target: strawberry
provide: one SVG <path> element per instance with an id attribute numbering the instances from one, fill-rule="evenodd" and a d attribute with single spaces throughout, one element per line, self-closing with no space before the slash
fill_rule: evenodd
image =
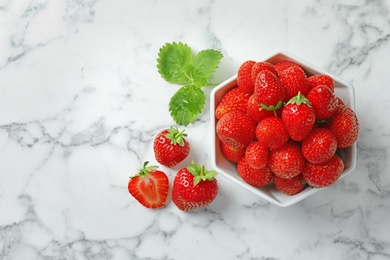
<path id="1" fill-rule="evenodd" d="M 319 85 L 324 85 L 328 86 L 334 93 L 334 82 L 333 78 L 327 75 L 323 74 L 318 74 L 310 76 L 307 78 L 307 82 L 310 88 L 311 89 Z"/>
<path id="2" fill-rule="evenodd" d="M 241 148 L 245 147 L 253 140 L 255 136 L 256 122 L 250 117 L 246 114 L 240 111 L 235 110 L 229 112 L 222 117 L 217 123 L 216 127 L 216 131 L 218 136 L 221 141 L 230 146 L 237 148 Z"/>
<path id="3" fill-rule="evenodd" d="M 278 75 L 276 70 L 273 64 L 272 64 L 268 62 L 257 62 L 257 63 L 253 65 L 251 73 L 251 77 L 253 84 L 254 84 L 259 73 L 263 70 L 267 70 L 271 72 L 276 76 Z"/>
<path id="4" fill-rule="evenodd" d="M 306 97 L 310 102 L 315 111 L 317 120 L 326 120 L 332 117 L 336 112 L 338 108 L 338 102 L 337 98 L 332 90 L 328 86 L 324 85 L 318 85 L 310 90 Z"/>
<path id="5" fill-rule="evenodd" d="M 289 100 L 300 92 L 301 92 L 302 95 L 306 95 L 309 91 L 310 89 L 308 83 L 307 85 L 307 80 L 306 75 L 302 68 L 298 67 L 290 67 L 285 70 L 281 73 L 279 74 L 279 78 L 282 83 L 285 87 L 286 94 L 285 95 L 285 101 Z"/>
<path id="6" fill-rule="evenodd" d="M 128 185 L 128 190 L 131 195 L 144 206 L 148 208 L 159 208 L 164 206 L 167 198 L 169 183 L 167 175 L 164 172 L 157 170 L 158 166 L 147 166 L 148 162 L 146 161 L 144 164 L 142 169 L 140 169 L 138 173 L 132 177 L 131 176 Z"/>
<path id="7" fill-rule="evenodd" d="M 243 158 L 238 162 L 237 167 L 237 171 L 240 176 L 244 181 L 253 186 L 257 187 L 261 187 L 266 185 L 271 182 L 273 175 L 271 171 L 268 166 L 268 165 L 262 168 L 258 168 L 258 169 L 251 167 L 248 163 L 245 158 Z"/>
<path id="8" fill-rule="evenodd" d="M 323 125 L 335 134 L 337 142 L 337 148 L 344 148 L 350 146 L 356 142 L 358 137 L 359 129 L 359 122 L 356 113 L 349 107 L 345 105 L 339 105 L 338 109 L 334 116 L 332 117 L 330 121 Z"/>
<path id="9" fill-rule="evenodd" d="M 226 144 L 222 142 L 220 142 L 221 147 L 221 151 L 225 158 L 232 162 L 237 163 L 241 158 L 245 156 L 245 147 L 239 148 L 233 147 Z"/>
<path id="10" fill-rule="evenodd" d="M 294 195 L 298 193 L 304 189 L 306 185 L 306 184 L 301 173 L 298 175 L 290 179 L 288 179 L 282 178 L 276 175 L 274 175 L 274 179 L 273 180 L 275 188 L 287 195 Z"/>
<path id="11" fill-rule="evenodd" d="M 248 100 L 247 107 L 247 114 L 258 123 L 259 122 L 263 119 L 270 116 L 275 116 L 281 114 L 282 102 L 279 103 L 279 107 L 272 109 L 274 108 L 269 109 L 267 106 L 263 106 L 259 103 L 255 99 L 254 95 L 251 95 Z"/>
<path id="12" fill-rule="evenodd" d="M 161 164 L 167 167 L 172 167 L 176 165 L 185 159 L 188 155 L 190 151 L 190 143 L 184 138 L 188 135 L 184 132 L 185 130 L 180 131 L 176 128 L 171 126 L 169 129 L 165 129 L 158 133 L 154 141 L 154 152 L 156 160 Z"/>
<path id="13" fill-rule="evenodd" d="M 285 89 L 279 80 L 277 76 L 271 72 L 267 70 L 262 70 L 258 75 L 255 82 L 254 98 L 264 109 L 269 107 L 269 110 L 276 110 L 272 107 L 280 106 L 281 102 L 285 99 Z"/>
<path id="14" fill-rule="evenodd" d="M 248 145 L 248 146 L 245 151 L 245 157 L 247 162 L 251 167 L 256 168 L 261 168 L 265 167 L 268 163 L 268 160 L 269 152 L 268 148 L 264 146 L 260 143 L 255 141 Z"/>
<path id="15" fill-rule="evenodd" d="M 274 66 L 278 74 L 278 75 L 284 71 L 285 70 L 291 67 L 297 67 L 301 68 L 302 67 L 298 64 L 292 61 L 288 60 L 284 60 L 277 62 Z"/>
<path id="16" fill-rule="evenodd" d="M 251 74 L 252 72 L 252 68 L 256 63 L 256 62 L 252 60 L 248 60 L 241 64 L 241 65 L 238 70 L 237 75 L 237 85 L 243 93 L 252 94 L 254 91 L 254 83 L 253 83 Z"/>
<path id="17" fill-rule="evenodd" d="M 268 148 L 273 149 L 280 147 L 286 143 L 289 139 L 289 135 L 283 123 L 281 118 L 277 117 L 267 117 L 258 123 L 256 130 L 256 137 L 259 143 Z"/>
<path id="18" fill-rule="evenodd" d="M 332 185 L 334 183 L 338 180 L 342 173 L 344 169 L 344 163 L 340 157 L 335 155 L 325 162 L 317 164 L 314 164 L 310 162 L 307 162 L 302 174 L 306 182 L 311 186 L 316 188 L 320 188 Z"/>
<path id="19" fill-rule="evenodd" d="M 314 109 L 311 106 L 309 101 L 299 92 L 296 96 L 290 99 L 282 109 L 282 119 L 286 129 L 292 139 L 296 141 L 300 141 L 307 137 L 310 132 L 314 126 L 316 117 Z"/>
<path id="20" fill-rule="evenodd" d="M 234 110 L 239 110 L 246 113 L 249 96 L 249 95 L 241 91 L 238 87 L 233 87 L 235 88 L 230 89 L 222 98 L 215 111 L 215 115 L 217 119 L 219 119 L 228 112 Z"/>
<path id="21" fill-rule="evenodd" d="M 172 191 L 172 200 L 175 205 L 181 210 L 186 211 L 192 210 L 209 204 L 216 198 L 218 191 L 218 186 L 216 178 L 217 172 L 213 170 L 209 171 L 205 169 L 205 166 L 201 166 L 195 162 L 191 162 L 193 163 L 185 168 L 180 169 L 177 173 L 174 179 Z"/>
<path id="22" fill-rule="evenodd" d="M 295 142 L 290 140 L 282 146 L 276 149 L 271 150 L 269 157 L 269 166 L 272 172 L 277 176 L 288 179 L 296 176 L 302 172 L 306 162 L 302 154 L 300 145 Z"/>
<path id="23" fill-rule="evenodd" d="M 312 163 L 321 163 L 326 161 L 330 159 L 335 153 L 337 149 L 337 141 L 335 135 L 329 130 L 325 128 L 317 128 L 312 130 L 310 134 L 302 141 L 302 153 L 306 160 Z"/>

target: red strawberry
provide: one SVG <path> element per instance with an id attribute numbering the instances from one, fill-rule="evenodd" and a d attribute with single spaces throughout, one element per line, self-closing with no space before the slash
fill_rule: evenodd
<path id="1" fill-rule="evenodd" d="M 218 136 L 221 141 L 230 146 L 237 148 L 241 148 L 245 147 L 253 140 L 255 136 L 256 122 L 246 114 L 240 111 L 234 110 L 236 111 L 231 111 L 224 115 L 218 122 L 216 126 L 216 131 Z"/>
<path id="2" fill-rule="evenodd" d="M 267 117 L 258 123 L 256 130 L 256 137 L 259 143 L 260 143 L 268 148 L 273 149 L 280 147 L 286 143 L 289 139 L 289 135 L 283 123 L 281 118 L 277 117 Z"/>
<path id="3" fill-rule="evenodd" d="M 309 101 L 299 92 L 298 95 L 290 99 L 282 109 L 282 119 L 286 129 L 292 139 L 296 141 L 300 141 L 307 137 L 310 132 L 314 126 L 316 117 L 314 109 L 311 106 Z"/>
<path id="4" fill-rule="evenodd" d="M 298 175 L 290 179 L 287 179 L 279 177 L 275 175 L 273 181 L 276 188 L 277 189 L 283 193 L 287 195 L 294 195 L 298 193 L 304 189 L 306 185 L 306 184 L 301 173 Z"/>
<path id="5" fill-rule="evenodd" d="M 226 144 L 222 142 L 220 142 L 221 147 L 221 151 L 225 158 L 232 162 L 237 163 L 241 158 L 245 156 L 245 147 L 239 148 L 233 147 Z"/>
<path id="6" fill-rule="evenodd" d="M 325 120 L 331 118 L 336 112 L 338 108 L 338 102 L 337 98 L 332 90 L 328 87 L 324 85 L 318 85 L 310 90 L 306 97 L 310 102 L 315 111 L 317 120 Z"/>
<path id="7" fill-rule="evenodd" d="M 310 88 L 311 89 L 319 85 L 324 85 L 328 86 L 334 93 L 334 83 L 333 78 L 330 77 L 330 76 L 323 74 L 315 74 L 317 75 L 310 76 L 307 78 L 307 82 Z"/>
<path id="8" fill-rule="evenodd" d="M 257 62 L 257 63 L 253 65 L 251 74 L 251 78 L 253 83 L 254 84 L 259 73 L 263 70 L 267 70 L 271 72 L 276 76 L 278 75 L 276 70 L 273 64 L 272 64 L 268 62 Z"/>
<path id="9" fill-rule="evenodd" d="M 188 155 L 190 151 L 190 145 L 185 138 L 188 134 L 184 133 L 185 130 L 180 131 L 176 128 L 171 126 L 169 129 L 165 129 L 160 132 L 156 137 L 154 141 L 154 152 L 156 160 L 161 164 L 167 167 L 172 167 L 176 165 L 185 159 Z"/>
<path id="10" fill-rule="evenodd" d="M 293 141 L 288 141 L 286 144 L 276 149 L 271 150 L 269 157 L 269 166 L 272 172 L 277 176 L 288 179 L 296 176 L 302 172 L 306 162 L 302 154 L 300 145 Z"/>
<path id="11" fill-rule="evenodd" d="M 157 170 L 158 166 L 147 166 L 148 162 L 146 161 L 144 164 L 142 169 L 137 174 L 130 178 L 128 185 L 128 190 L 131 195 L 144 206 L 148 208 L 159 208 L 164 206 L 167 198 L 169 183 L 167 175 L 164 172 Z"/>
<path id="12" fill-rule="evenodd" d="M 288 68 L 279 74 L 279 78 L 280 80 L 283 84 L 284 85 L 286 94 L 285 95 L 285 100 L 287 101 L 298 94 L 299 92 L 303 95 L 306 95 L 309 91 L 310 90 L 305 73 L 302 68 L 293 66 L 293 67 Z"/>
<path id="13" fill-rule="evenodd" d="M 262 70 L 258 75 L 255 82 L 254 98 L 258 103 L 262 105 L 263 108 L 268 107 L 272 108 L 273 107 L 280 106 L 281 102 L 285 99 L 285 89 L 275 74 L 267 70 Z"/>
<path id="14" fill-rule="evenodd" d="M 273 175 L 268 166 L 266 166 L 262 168 L 257 169 L 250 166 L 247 162 L 245 158 L 243 158 L 238 162 L 237 167 L 237 171 L 238 173 L 244 181 L 253 186 L 257 187 L 261 187 L 266 185 L 271 182 Z"/>
<path id="15" fill-rule="evenodd" d="M 255 61 L 251 60 L 247 60 L 239 67 L 237 75 L 237 84 L 241 91 L 248 94 L 252 94 L 254 91 L 254 84 L 251 77 L 252 69 L 252 68 L 256 63 Z"/>
<path id="16" fill-rule="evenodd" d="M 327 161 L 319 164 L 315 164 L 307 162 L 302 174 L 306 182 L 311 186 L 316 188 L 320 188 L 332 185 L 334 183 L 338 180 L 342 173 L 344 169 L 344 164 L 341 158 L 335 155 Z"/>
<path id="17" fill-rule="evenodd" d="M 194 162 L 192 164 L 178 171 L 174 179 L 172 191 L 172 200 L 175 205 L 181 210 L 186 211 L 192 210 L 209 204 L 216 198 L 218 191 L 218 186 L 216 178 L 217 172 L 213 170 L 209 171 L 205 169 L 205 166 L 201 166 Z"/>
<path id="18" fill-rule="evenodd" d="M 261 104 L 256 101 L 254 95 L 250 95 L 247 105 L 247 114 L 258 123 L 259 122 L 263 119 L 270 116 L 276 116 L 279 114 L 281 114 L 282 102 L 278 103 L 280 107 L 276 108 L 277 107 L 269 109 L 267 106 L 262 106 Z"/>
<path id="19" fill-rule="evenodd" d="M 312 163 L 321 163 L 326 161 L 330 159 L 335 153 L 337 149 L 337 141 L 335 135 L 329 130 L 325 128 L 317 128 L 312 130 L 310 134 L 302 141 L 302 153 L 306 160 Z"/>
<path id="20" fill-rule="evenodd" d="M 298 64 L 292 61 L 288 60 L 283 60 L 278 62 L 274 65 L 274 66 L 279 75 L 281 73 L 285 70 L 291 67 L 297 67 L 301 68 L 302 67 Z"/>
<path id="21" fill-rule="evenodd" d="M 216 118 L 219 119 L 228 112 L 234 110 L 238 110 L 246 113 L 249 96 L 249 95 L 241 91 L 238 87 L 234 87 L 227 92 L 226 93 L 222 98 L 216 109 L 215 114 Z"/>
<path id="22" fill-rule="evenodd" d="M 344 148 L 350 146 L 356 142 L 358 138 L 359 128 L 359 122 L 356 113 L 349 107 L 345 105 L 339 105 L 338 110 L 328 123 L 325 124 L 325 127 L 332 131 L 336 137 L 337 143 L 338 148 Z"/>
<path id="23" fill-rule="evenodd" d="M 268 163 L 268 160 L 269 152 L 268 148 L 264 146 L 260 143 L 255 141 L 248 145 L 248 146 L 245 151 L 245 157 L 247 162 L 251 167 L 256 168 L 261 168 L 265 167 Z"/>

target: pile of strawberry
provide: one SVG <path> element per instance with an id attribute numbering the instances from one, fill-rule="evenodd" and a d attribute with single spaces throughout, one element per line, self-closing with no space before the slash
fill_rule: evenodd
<path id="1" fill-rule="evenodd" d="M 216 127 L 216 132 L 220 141 L 222 154 L 231 162 L 237 163 L 237 171 L 243 180 L 256 187 L 261 187 L 271 183 L 279 190 L 288 195 L 295 195 L 304 189 L 306 185 L 318 188 L 331 185 L 338 180 L 344 169 L 344 161 L 336 154 L 337 150 L 348 147 L 355 143 L 358 137 L 359 123 L 355 112 L 342 101 L 334 92 L 334 80 L 330 76 L 323 74 L 312 75 L 308 76 L 300 65 L 292 61 L 284 60 L 273 64 L 266 62 L 258 62 L 249 59 L 241 65 L 237 74 L 237 85 L 231 89 L 225 94 L 216 108 L 215 115 L 218 120 Z"/>

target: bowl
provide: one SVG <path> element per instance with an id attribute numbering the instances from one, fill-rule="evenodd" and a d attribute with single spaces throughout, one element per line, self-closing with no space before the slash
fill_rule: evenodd
<path id="1" fill-rule="evenodd" d="M 229 161 L 223 156 L 220 147 L 220 142 L 216 133 L 215 129 L 217 122 L 214 112 L 221 99 L 228 90 L 236 86 L 237 75 L 234 75 L 213 89 L 210 98 L 211 127 L 212 135 L 212 164 L 214 169 L 222 175 L 242 188 L 247 190 L 275 205 L 282 207 L 287 207 L 297 203 L 323 189 L 329 188 L 315 188 L 308 186 L 298 194 L 290 196 L 283 193 L 277 190 L 272 183 L 263 187 L 258 188 L 250 185 L 241 179 L 236 170 L 236 164 Z M 325 74 L 331 76 L 334 81 L 335 93 L 345 104 L 354 110 L 355 108 L 355 100 L 354 89 L 352 85 L 336 76 L 313 65 L 285 51 L 275 51 L 259 61 L 266 61 L 274 64 L 283 60 L 290 60 L 302 66 L 307 76 L 318 74 Z M 343 149 L 339 149 L 337 153 L 344 161 L 345 167 L 340 179 L 352 172 L 356 166 L 356 143 L 351 146 Z"/>

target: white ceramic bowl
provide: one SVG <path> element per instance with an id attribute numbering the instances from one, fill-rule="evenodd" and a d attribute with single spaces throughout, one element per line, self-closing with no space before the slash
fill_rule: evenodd
<path id="1" fill-rule="evenodd" d="M 272 183 L 266 186 L 259 188 L 250 185 L 243 181 L 237 173 L 236 164 L 229 161 L 223 156 L 220 147 L 220 142 L 216 134 L 215 128 L 217 121 L 214 114 L 216 108 L 224 94 L 230 89 L 236 86 L 236 74 L 213 89 L 211 93 L 210 102 L 212 141 L 212 163 L 215 170 L 228 179 L 232 181 L 241 187 L 252 192 L 262 198 L 278 206 L 285 207 L 290 206 L 298 202 L 319 191 L 320 189 L 307 186 L 304 190 L 297 194 L 292 196 L 286 195 L 276 189 Z M 277 51 L 260 60 L 274 64 L 282 60 L 290 60 L 300 64 L 308 76 L 316 74 L 326 74 L 332 77 L 334 81 L 335 91 L 336 95 L 341 98 L 343 103 L 355 110 L 354 98 L 354 89 L 352 85 L 336 76 L 330 73 L 318 68 L 311 64 L 291 54 L 284 51 Z M 345 168 L 343 173 L 340 178 L 341 179 L 354 170 L 356 166 L 356 143 L 350 147 L 341 150 L 336 153 L 343 158 L 345 164 Z"/>

